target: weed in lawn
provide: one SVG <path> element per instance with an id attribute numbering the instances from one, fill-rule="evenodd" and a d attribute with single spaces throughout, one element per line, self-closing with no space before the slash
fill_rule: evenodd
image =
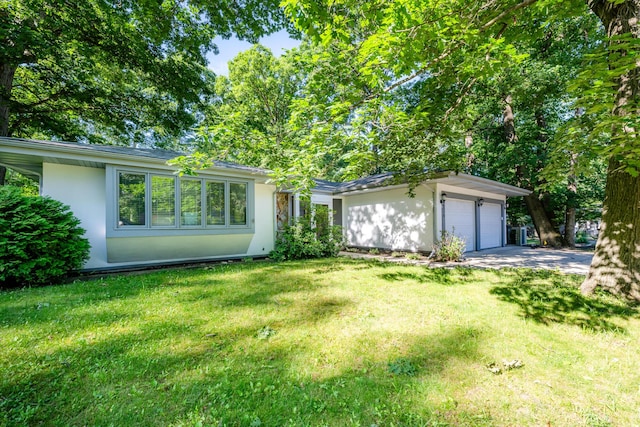
<path id="1" fill-rule="evenodd" d="M 259 330 L 257 334 L 257 338 L 261 340 L 266 340 L 276 335 L 277 333 L 276 331 L 268 326 L 264 326 Z"/>
<path id="2" fill-rule="evenodd" d="M 388 368 L 389 372 L 395 375 L 401 375 L 414 376 L 416 373 L 416 368 L 410 360 L 404 358 L 400 358 L 388 363 Z"/>

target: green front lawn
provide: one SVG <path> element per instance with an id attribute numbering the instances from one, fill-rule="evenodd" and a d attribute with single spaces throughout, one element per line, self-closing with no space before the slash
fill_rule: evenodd
<path id="1" fill-rule="evenodd" d="M 640 424 L 640 312 L 608 297 L 584 298 L 575 289 L 581 279 L 552 272 L 429 269 L 421 267 L 342 259 L 301 262 L 227 264 L 204 269 L 162 271 L 78 282 L 61 286 L 0 292 L 0 425 L 181 425 L 280 426 L 284 425 L 433 426 L 628 426 Z M 496 375 L 486 367 L 491 364 L 502 371 Z"/>

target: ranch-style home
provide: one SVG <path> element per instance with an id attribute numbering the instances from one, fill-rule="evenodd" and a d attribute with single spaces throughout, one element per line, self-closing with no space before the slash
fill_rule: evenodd
<path id="1" fill-rule="evenodd" d="M 91 245 L 91 255 L 84 268 L 92 270 L 192 261 L 266 256 L 274 247 L 277 230 L 293 218 L 307 214 L 315 206 L 326 205 L 327 221 L 343 227 L 348 244 L 356 247 L 416 251 L 429 251 L 442 230 L 449 230 L 465 239 L 467 252 L 506 245 L 506 198 L 527 195 L 527 190 L 467 174 L 441 173 L 424 182 L 415 189 L 415 197 L 409 197 L 407 185 L 389 184 L 390 175 L 378 175 L 344 183 L 336 183 L 318 180 L 309 204 L 290 192 L 280 190 L 269 180 L 269 171 L 219 161 L 196 176 L 177 176 L 175 167 L 166 162 L 182 153 L 163 150 L 9 138 L 1 137 L 0 142 L 0 163 L 40 182 L 40 192 L 66 204 L 80 220 Z"/>

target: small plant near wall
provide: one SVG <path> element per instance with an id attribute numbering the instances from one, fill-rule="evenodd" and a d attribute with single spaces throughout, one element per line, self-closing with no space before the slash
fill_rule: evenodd
<path id="1" fill-rule="evenodd" d="M 462 260 L 465 250 L 466 243 L 464 239 L 455 235 L 454 233 L 443 230 L 440 239 L 434 242 L 433 249 L 429 257 L 436 261 L 443 262 L 458 261 Z"/>
<path id="2" fill-rule="evenodd" d="M 87 239 L 82 237 L 85 231 L 79 227 L 80 221 L 74 217 L 68 207 L 59 202 L 48 197 L 34 196 L 26 196 L 17 188 L 3 185 L 0 189 L 0 261 L 0 286 L 5 288 L 52 284 L 58 282 L 73 270 L 79 269 L 88 258 L 90 245 Z"/>

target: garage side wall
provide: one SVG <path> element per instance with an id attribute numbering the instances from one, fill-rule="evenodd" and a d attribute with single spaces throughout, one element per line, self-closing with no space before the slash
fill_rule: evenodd
<path id="1" fill-rule="evenodd" d="M 90 253 L 90 259 L 85 263 L 84 268 L 99 268 L 107 265 L 106 241 L 105 237 L 106 233 L 105 178 L 105 169 L 47 163 L 43 163 L 42 194 L 48 196 L 69 206 L 74 215 L 81 221 L 81 227 L 86 230 L 85 236 L 89 241 L 91 246 Z"/>
<path id="2" fill-rule="evenodd" d="M 433 243 L 433 191 L 423 186 L 416 188 L 415 198 L 410 198 L 406 188 L 400 188 L 362 193 L 355 195 L 345 195 L 343 199 L 343 208 L 345 220 L 344 227 L 346 237 L 349 246 L 382 248 L 394 250 L 421 251 L 430 251 Z"/>

